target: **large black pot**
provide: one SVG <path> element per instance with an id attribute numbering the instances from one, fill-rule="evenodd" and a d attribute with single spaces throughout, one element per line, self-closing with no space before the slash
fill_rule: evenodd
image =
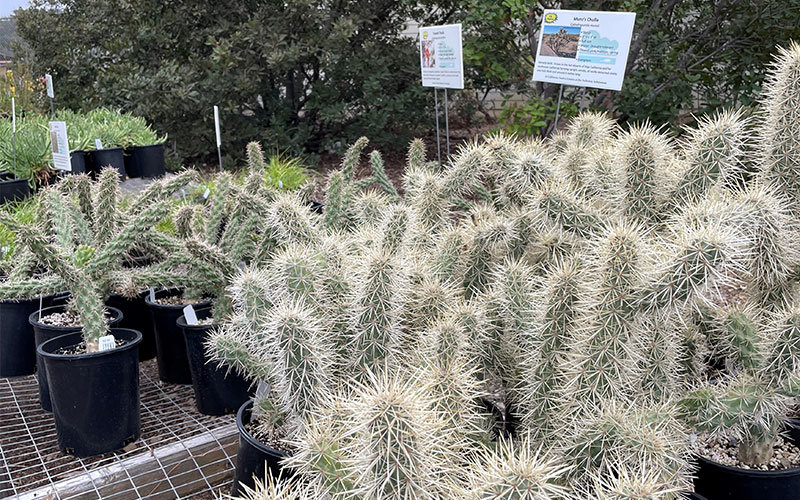
<path id="1" fill-rule="evenodd" d="M 70 153 L 71 173 L 76 174 L 80 174 L 91 173 L 86 161 L 86 152 L 82 150 L 77 150 Z"/>
<path id="2" fill-rule="evenodd" d="M 250 422 L 253 400 L 244 403 L 237 412 L 236 421 L 239 434 L 239 440 L 233 486 L 230 496 L 236 496 L 243 493 L 243 485 L 253 489 L 256 479 L 264 480 L 267 468 L 273 478 L 292 476 L 292 471 L 281 466 L 280 461 L 288 455 L 256 440 L 244 427 Z"/>
<path id="3" fill-rule="evenodd" d="M 83 327 L 77 326 L 56 326 L 44 324 L 39 322 L 39 318 L 48 314 L 65 312 L 65 305 L 57 305 L 37 310 L 31 313 L 28 318 L 28 323 L 33 329 L 33 337 L 36 347 L 51 339 L 64 335 L 81 331 Z M 42 409 L 51 413 L 52 408 L 48 383 L 44 370 L 42 369 L 43 363 L 41 356 L 37 352 L 36 357 L 37 366 L 41 368 L 37 370 L 37 377 L 39 388 L 39 398 Z M 117 326 L 123 318 L 123 313 L 118 309 L 111 307 L 107 307 L 109 313 L 109 326 Z"/>
<path id="4" fill-rule="evenodd" d="M 34 374 L 36 364 L 36 346 L 32 327 L 28 320 L 29 316 L 40 308 L 40 297 L 29 299 L 8 299 L 0 300 L 0 377 L 14 377 Z M 41 297 L 41 305 L 48 308 L 53 302 L 55 295 Z"/>
<path id="5" fill-rule="evenodd" d="M 111 334 L 126 344 L 111 350 L 87 354 L 55 354 L 59 349 L 78 345 L 83 338 L 80 332 L 67 334 L 50 340 L 39 346 L 37 352 L 42 356 L 50 389 L 59 447 L 62 452 L 80 457 L 88 457 L 117 450 L 138 439 L 140 435 L 138 346 L 141 341 L 141 333 L 126 329 L 112 329 Z"/>
<path id="6" fill-rule="evenodd" d="M 165 176 L 166 170 L 164 144 L 157 144 L 142 146 L 133 146 L 132 148 L 126 149 L 125 164 L 128 176 L 132 178 L 137 177 L 144 177 L 155 178 Z"/>
<path id="7" fill-rule="evenodd" d="M 800 468 L 775 471 L 768 471 L 744 469 L 723 465 L 700 456 L 695 456 L 698 468 L 694 482 L 695 491 L 709 500 L 744 500 L 748 499 L 761 500 L 777 500 L 800 499 Z M 797 435 L 789 434 L 789 438 L 798 446 Z"/>
<path id="8" fill-rule="evenodd" d="M 177 325 L 183 332 L 186 344 L 196 405 L 200 413 L 211 415 L 221 415 L 235 413 L 252 395 L 249 390 L 251 385 L 246 379 L 234 371 L 218 367 L 216 363 L 209 361 L 205 354 L 205 344 L 216 325 L 188 325 L 184 316 L 180 316 L 177 321 Z M 211 308 L 196 309 L 197 319 L 204 319 L 211 316 Z"/>
<path id="9" fill-rule="evenodd" d="M 153 359 L 157 354 L 155 337 L 148 307 L 145 301 L 148 291 L 144 291 L 134 298 L 128 298 L 120 294 L 111 293 L 105 303 L 107 306 L 118 309 L 122 312 L 122 319 L 117 326 L 121 328 L 126 328 L 136 330 L 141 333 L 143 338 L 139 348 L 139 357 L 140 361 Z"/>
<path id="10" fill-rule="evenodd" d="M 159 377 L 164 382 L 176 384 L 191 384 L 192 382 L 183 332 L 177 327 L 177 319 L 183 315 L 183 305 L 162 305 L 151 301 L 149 294 L 145 297 L 152 322 L 152 327 L 155 337 L 157 352 L 157 361 Z M 163 290 L 154 294 L 157 299 L 175 294 L 176 290 Z M 199 308 L 210 306 L 210 301 L 194 304 L 194 307 Z"/>
<path id="11" fill-rule="evenodd" d="M 10 201 L 26 199 L 31 193 L 30 187 L 28 183 L 28 179 L 16 179 L 13 173 L 1 172 L 0 175 L 0 205 Z"/>
<path id="12" fill-rule="evenodd" d="M 123 154 L 123 149 L 120 147 L 113 147 L 104 149 L 94 150 L 90 152 L 91 164 L 92 171 L 99 175 L 101 170 L 107 167 L 113 167 L 119 172 L 120 179 L 124 180 L 126 176 L 126 173 Z"/>

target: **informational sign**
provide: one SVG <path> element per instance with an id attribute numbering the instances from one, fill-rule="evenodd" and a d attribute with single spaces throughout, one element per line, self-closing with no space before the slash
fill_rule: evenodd
<path id="1" fill-rule="evenodd" d="M 429 87 L 459 89 L 464 89 L 464 79 L 461 24 L 424 27 L 419 28 L 420 44 L 420 56 L 422 80 L 422 86 Z"/>
<path id="2" fill-rule="evenodd" d="M 54 99 L 54 93 L 53 82 L 51 74 L 47 74 L 45 75 L 46 83 L 46 92 L 48 97 L 52 99 L 53 97 Z"/>
<path id="3" fill-rule="evenodd" d="M 58 170 L 67 171 L 71 171 L 71 166 L 66 123 L 62 121 L 49 121 L 50 131 L 50 135 L 53 163 L 53 167 Z"/>
<path id="4" fill-rule="evenodd" d="M 538 50 L 532 80 L 566 85 L 614 90 L 620 91 L 622 87 L 635 20 L 635 13 L 555 10 L 545 10 L 539 37 Z"/>

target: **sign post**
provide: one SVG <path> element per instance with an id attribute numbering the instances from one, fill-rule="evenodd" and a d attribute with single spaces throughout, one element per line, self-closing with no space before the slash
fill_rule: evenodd
<path id="1" fill-rule="evenodd" d="M 218 152 L 219 170 L 221 173 L 223 169 L 222 165 L 221 146 L 221 138 L 219 116 L 219 110 L 216 104 L 213 109 L 214 111 L 215 130 L 216 138 L 216 144 Z"/>
<path id="2" fill-rule="evenodd" d="M 72 170 L 70 161 L 69 146 L 67 132 L 66 123 L 62 121 L 49 121 L 51 146 L 53 162 L 53 166 L 55 169 L 68 172 Z"/>
<path id="3" fill-rule="evenodd" d="M 539 35 L 538 54 L 535 63 L 532 80 L 542 82 L 561 84 L 553 130 L 557 127 L 561 98 L 564 84 L 584 88 L 581 98 L 581 111 L 586 87 L 618 91 L 622 89 L 636 14 L 624 12 L 608 12 L 557 10 L 545 10 Z"/>
<path id="4" fill-rule="evenodd" d="M 446 154 L 450 156 L 449 119 L 449 106 L 447 89 L 464 89 L 464 80 L 462 39 L 462 29 L 461 24 L 420 27 L 420 57 L 422 81 L 422 86 L 434 88 L 438 163 L 441 169 L 441 152 L 438 101 L 438 89 L 444 89 L 444 97 L 446 148 Z"/>
<path id="5" fill-rule="evenodd" d="M 46 83 L 46 92 L 50 102 L 51 117 L 54 116 L 54 91 L 53 84 L 52 75 L 48 73 L 45 75 Z"/>

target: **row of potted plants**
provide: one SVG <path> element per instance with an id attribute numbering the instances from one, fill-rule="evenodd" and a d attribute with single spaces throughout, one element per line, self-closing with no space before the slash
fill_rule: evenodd
<path id="1" fill-rule="evenodd" d="M 16 139 L 12 139 L 12 121 L 9 117 L 0 122 L 0 200 L 18 199 L 27 196 L 31 189 L 49 183 L 53 174 L 48 121 L 54 120 L 67 122 L 73 173 L 94 173 L 106 166 L 112 166 L 118 170 L 120 177 L 159 177 L 165 174 L 164 143 L 167 137 L 159 137 L 149 126 L 144 119 L 114 110 L 101 108 L 85 113 L 78 113 L 67 110 L 60 111 L 53 117 L 37 114 L 28 114 L 17 119 Z"/>

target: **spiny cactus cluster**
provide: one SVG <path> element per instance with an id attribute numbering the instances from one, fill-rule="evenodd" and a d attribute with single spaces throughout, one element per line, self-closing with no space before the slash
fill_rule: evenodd
<path id="1" fill-rule="evenodd" d="M 39 200 L 37 224 L 28 226 L 20 225 L 5 214 L 0 213 L 0 221 L 17 235 L 24 257 L 18 260 L 9 280 L 0 284 L 0 296 L 10 298 L 32 297 L 68 290 L 72 293 L 68 308 L 77 314 L 81 322 L 88 353 L 97 350 L 97 340 L 107 332 L 103 301 L 129 271 L 123 270 L 123 260 L 130 252 L 143 251 L 158 254 L 168 253 L 172 250 L 168 237 L 155 231 L 154 226 L 169 213 L 169 204 L 165 199 L 194 179 L 197 173 L 189 171 L 167 180 L 153 184 L 132 201 L 129 208 L 124 208 L 120 202 L 118 177 L 114 169 L 104 169 L 95 183 L 84 175 L 70 176 L 44 191 Z"/>
<path id="2" fill-rule="evenodd" d="M 370 155 L 371 176 L 358 181 L 359 161 L 367 142 L 362 138 L 347 152 L 341 169 L 330 175 L 325 216 L 313 214 L 295 194 L 266 201 L 261 257 L 232 281 L 232 319 L 208 344 L 216 359 L 271 388 L 258 394 L 254 415 L 269 443 L 289 453 L 285 467 L 297 473 L 292 488 L 309 488 L 319 498 L 630 498 L 675 499 L 691 486 L 690 432 L 708 432 L 739 440 L 739 461 L 753 467 L 765 462 L 798 386 L 800 316 L 796 287 L 800 262 L 796 223 L 798 187 L 791 177 L 800 160 L 799 93 L 800 46 L 793 45 L 780 52 L 756 120 L 734 111 L 701 118 L 677 140 L 647 123 L 622 130 L 605 115 L 586 112 L 550 140 L 517 140 L 497 134 L 462 148 L 442 172 L 426 161 L 422 142 L 411 144 L 401 197 L 386 177 L 377 153 Z M 261 498 L 291 498 L 271 485 Z"/>

